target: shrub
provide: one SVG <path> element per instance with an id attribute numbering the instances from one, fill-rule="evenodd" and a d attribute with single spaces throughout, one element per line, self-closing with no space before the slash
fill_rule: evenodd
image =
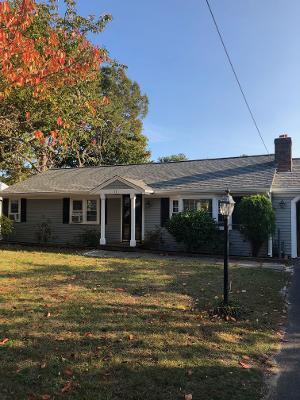
<path id="1" fill-rule="evenodd" d="M 0 233 L 3 237 L 7 237 L 8 235 L 12 233 L 14 226 L 14 221 L 5 216 L 1 216 L 0 219 Z"/>
<path id="2" fill-rule="evenodd" d="M 167 223 L 166 227 L 171 234 L 175 237 L 176 241 L 184 244 L 187 251 L 213 251 L 218 245 L 218 229 L 215 220 L 204 210 L 186 210 L 173 216 Z"/>
<path id="3" fill-rule="evenodd" d="M 92 229 L 88 229 L 86 230 L 80 234 L 79 239 L 81 244 L 85 246 L 91 247 L 95 247 L 99 245 L 100 239 L 100 233 L 98 230 Z"/>
<path id="4" fill-rule="evenodd" d="M 52 233 L 50 225 L 52 221 L 48 220 L 46 221 L 44 221 L 39 224 L 38 224 L 36 229 L 35 234 L 39 243 L 43 243 L 45 244 L 49 242 L 52 237 Z"/>
<path id="5" fill-rule="evenodd" d="M 246 238 L 250 241 L 252 250 L 252 256 L 256 257 L 265 241 L 268 240 L 269 236 L 275 232 L 275 213 L 272 207 L 272 204 L 270 199 L 264 195 L 250 195 L 242 198 L 241 202 L 237 205 L 237 214 L 240 225 L 240 229 Z"/>
<path id="6" fill-rule="evenodd" d="M 152 249 L 159 250 L 164 248 L 163 230 L 161 227 L 157 226 L 156 225 L 155 229 L 147 233 L 147 235 L 144 241 L 143 247 L 146 249 Z"/>

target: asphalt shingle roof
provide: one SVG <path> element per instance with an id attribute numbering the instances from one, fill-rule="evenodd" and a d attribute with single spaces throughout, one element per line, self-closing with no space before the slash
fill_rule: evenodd
<path id="1" fill-rule="evenodd" d="M 300 192 L 300 159 L 295 158 L 297 159 L 293 159 L 293 163 L 292 172 L 277 172 L 274 179 L 272 187 L 274 190 L 278 189 L 295 190 L 299 190 Z"/>
<path id="2" fill-rule="evenodd" d="M 33 176 L 22 182 L 9 187 L 2 194 L 58 193 L 89 192 L 107 180 L 116 176 L 143 182 L 152 188 L 154 192 L 177 191 L 177 190 L 207 192 L 222 192 L 228 187 L 234 192 L 270 190 L 274 176 L 275 170 L 274 156 L 260 155 L 258 156 L 247 156 L 228 158 L 212 159 L 165 163 L 155 163 L 131 165 L 108 166 L 85 168 L 55 169 Z"/>

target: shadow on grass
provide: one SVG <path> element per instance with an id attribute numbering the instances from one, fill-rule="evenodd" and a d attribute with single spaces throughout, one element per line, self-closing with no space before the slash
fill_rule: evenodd
<path id="1" fill-rule="evenodd" d="M 232 277 L 239 292 L 246 287 L 243 301 L 252 303 L 253 311 L 252 320 L 232 324 L 201 317 L 200 312 L 211 306 L 222 287 L 222 267 L 198 265 L 193 261 L 181 263 L 164 260 L 145 260 L 89 259 L 84 257 L 59 259 L 59 254 L 46 252 L 57 257 L 35 261 L 24 258 L 19 260 L 21 268 L 13 271 L 6 271 L 0 275 L 3 291 L 0 315 L 0 339 L 6 337 L 12 339 L 0 349 L 0 360 L 1 364 L 0 385 L 1 400 L 24 400 L 30 393 L 49 394 L 54 398 L 83 399 L 171 400 L 184 399 L 184 394 L 193 393 L 193 400 L 249 400 L 259 399 L 262 383 L 262 373 L 257 362 L 251 370 L 244 370 L 237 365 L 243 355 L 250 355 L 255 362 L 259 353 L 277 343 L 270 329 L 277 322 L 275 317 L 270 318 L 271 312 L 279 298 L 277 289 L 281 284 L 279 279 L 270 283 L 273 272 L 232 270 Z M 69 391 L 62 395 L 61 391 L 67 381 L 73 381 Z M 73 371 L 70 377 L 64 373 L 66 367 Z M 262 323 L 254 325 L 258 314 Z M 268 313 L 262 317 L 262 306 Z M 255 293 L 248 289 L 255 288 Z"/>

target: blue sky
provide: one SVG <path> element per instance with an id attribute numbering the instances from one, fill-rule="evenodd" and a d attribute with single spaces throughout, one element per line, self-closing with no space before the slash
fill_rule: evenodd
<path id="1" fill-rule="evenodd" d="M 246 109 L 218 38 L 204 0 L 78 0 L 78 9 L 83 15 L 92 14 L 112 13 L 114 18 L 104 33 L 91 39 L 96 43 L 107 48 L 112 56 L 128 66 L 128 75 L 139 83 L 142 89 L 149 97 L 149 113 L 144 123 L 144 132 L 148 137 L 153 160 L 162 155 L 183 152 L 190 158 L 237 156 L 244 154 L 261 154 L 265 151 Z M 300 2 L 296 0 L 211 0 L 211 4 L 235 66 L 269 150 L 273 153 L 273 139 L 281 133 L 288 133 L 293 139 L 294 156 L 300 156 Z"/>

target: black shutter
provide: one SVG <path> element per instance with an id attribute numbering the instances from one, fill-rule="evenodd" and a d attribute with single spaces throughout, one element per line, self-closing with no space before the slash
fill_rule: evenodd
<path id="1" fill-rule="evenodd" d="M 69 224 L 70 208 L 70 198 L 63 198 L 63 223 L 65 224 Z"/>
<path id="2" fill-rule="evenodd" d="M 161 227 L 164 227 L 169 219 L 169 215 L 170 199 L 168 198 L 161 198 Z"/>
<path id="3" fill-rule="evenodd" d="M 21 222 L 26 222 L 27 218 L 27 199 L 23 198 L 21 198 Z"/>
<path id="4" fill-rule="evenodd" d="M 242 199 L 242 197 L 240 196 L 234 196 L 235 206 L 232 216 L 232 228 L 234 229 L 238 229 L 239 227 L 238 210 L 238 206 L 240 203 Z"/>
<path id="5" fill-rule="evenodd" d="M 9 205 L 9 200 L 8 198 L 4 198 L 2 204 L 2 212 L 4 216 L 8 217 Z"/>

